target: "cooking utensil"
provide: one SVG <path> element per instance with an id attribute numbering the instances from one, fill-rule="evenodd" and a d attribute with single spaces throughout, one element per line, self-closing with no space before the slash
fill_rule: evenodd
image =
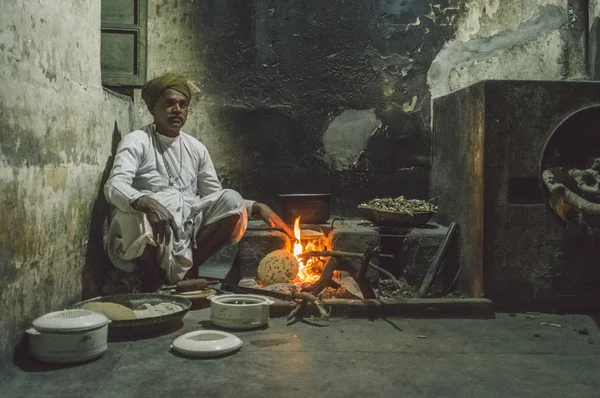
<path id="1" fill-rule="evenodd" d="M 44 362 L 57 363 L 74 363 L 86 361 L 99 357 L 107 348 L 107 325 L 111 322 L 106 316 L 90 311 L 77 309 L 53 312 L 42 316 L 33 321 L 33 327 L 25 331 L 29 338 L 30 352 L 34 358 Z"/>
<path id="2" fill-rule="evenodd" d="M 198 278 L 196 279 L 192 279 L 179 281 L 175 283 L 175 285 L 164 286 L 161 290 L 174 290 L 178 293 L 186 292 L 191 291 L 198 291 L 206 289 L 209 285 L 213 285 L 221 282 L 214 280 L 209 281 L 205 279 Z"/>
<path id="3" fill-rule="evenodd" d="M 364 206 L 358 206 L 358 209 L 363 216 L 374 224 L 380 226 L 411 227 L 421 226 L 426 224 L 436 212 L 416 212 L 412 215 L 404 213 L 400 213 L 378 210 Z"/>
<path id="4" fill-rule="evenodd" d="M 327 193 L 319 194 L 316 193 L 312 194 L 280 194 L 282 213 L 282 219 L 289 224 L 293 224 L 297 217 L 301 217 L 301 224 L 322 224 L 327 222 L 330 217 L 330 208 L 331 194 Z"/>
<path id="5" fill-rule="evenodd" d="M 216 325 L 224 328 L 235 329 L 253 329 L 267 324 L 269 318 L 270 306 L 276 302 L 267 297 L 255 295 L 233 294 L 234 295 L 215 296 L 210 298 L 211 302 L 211 321 Z"/>
<path id="6" fill-rule="evenodd" d="M 71 308 L 79 308 L 87 303 L 94 302 L 107 302 L 116 303 L 132 309 L 138 308 L 144 304 L 156 305 L 162 303 L 171 303 L 180 306 L 183 310 L 160 316 L 133 320 L 112 321 L 109 327 L 109 334 L 112 336 L 130 336 L 153 333 L 160 330 L 168 329 L 178 324 L 189 310 L 192 304 L 187 298 L 163 294 L 141 293 L 136 293 L 132 294 L 128 294 L 98 297 L 74 304 Z"/>

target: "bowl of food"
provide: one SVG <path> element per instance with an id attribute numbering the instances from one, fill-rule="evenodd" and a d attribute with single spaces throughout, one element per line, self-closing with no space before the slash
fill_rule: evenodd
<path id="1" fill-rule="evenodd" d="M 395 198 L 376 198 L 368 201 L 358 206 L 360 213 L 368 220 L 378 226 L 410 227 L 421 226 L 427 223 L 438 210 L 438 206 L 432 204 L 428 201 L 417 199 L 405 199 L 403 195 Z"/>
<path id="2" fill-rule="evenodd" d="M 91 311 L 105 316 L 112 321 L 108 327 L 109 336 L 116 337 L 148 334 L 169 329 L 178 325 L 191 307 L 192 303 L 186 298 L 163 294 L 149 293 L 134 293 L 99 297 L 73 304 L 70 308 Z"/>

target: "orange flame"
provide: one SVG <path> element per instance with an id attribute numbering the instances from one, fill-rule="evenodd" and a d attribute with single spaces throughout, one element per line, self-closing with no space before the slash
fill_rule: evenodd
<path id="1" fill-rule="evenodd" d="M 293 247 L 293 253 L 298 261 L 299 265 L 298 277 L 303 281 L 307 280 L 308 275 L 306 275 L 306 266 L 305 261 L 298 256 L 303 252 L 303 248 L 301 242 L 300 217 L 296 217 L 294 225 L 294 235 L 296 240 Z"/>
<path id="2" fill-rule="evenodd" d="M 294 235 L 296 240 L 293 246 L 293 253 L 299 264 L 299 270 L 297 276 L 300 281 L 305 282 L 313 282 L 319 279 L 319 275 L 312 275 L 310 272 L 316 260 L 310 258 L 302 259 L 298 256 L 305 251 L 311 251 L 319 249 L 313 242 L 308 242 L 304 248 L 302 245 L 302 236 L 300 226 L 300 217 L 295 219 L 294 228 Z"/>

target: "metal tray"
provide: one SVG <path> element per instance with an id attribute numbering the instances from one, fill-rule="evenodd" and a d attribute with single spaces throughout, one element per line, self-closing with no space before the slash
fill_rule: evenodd
<path id="1" fill-rule="evenodd" d="M 358 206 L 358 209 L 363 216 L 374 224 L 380 226 L 407 227 L 412 227 L 425 225 L 432 217 L 436 212 L 416 212 L 412 215 L 404 213 L 399 213 L 373 209 L 365 206 Z"/>
<path id="2" fill-rule="evenodd" d="M 148 318 L 131 320 L 113 321 L 109 324 L 109 334 L 116 336 L 129 336 L 145 334 L 151 334 L 162 330 L 169 329 L 180 323 L 185 315 L 190 309 L 192 305 L 191 301 L 185 298 L 153 293 L 135 293 L 129 294 L 106 296 L 98 297 L 74 304 L 69 308 L 80 308 L 87 303 L 96 302 L 108 302 L 122 305 L 129 308 L 134 309 L 146 303 L 152 305 L 156 305 L 162 303 L 171 303 L 183 307 L 183 310 L 169 314 Z"/>

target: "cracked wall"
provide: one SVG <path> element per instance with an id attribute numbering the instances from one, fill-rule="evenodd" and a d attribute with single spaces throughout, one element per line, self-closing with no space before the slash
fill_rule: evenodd
<path id="1" fill-rule="evenodd" d="M 471 0 L 463 3 L 466 11 L 455 20 L 455 36 L 445 43 L 443 48 L 433 61 L 428 72 L 428 81 L 433 97 L 441 96 L 482 80 L 501 79 L 528 80 L 561 80 L 569 78 L 586 78 L 585 43 L 581 43 L 577 32 L 585 23 L 579 20 L 576 11 L 569 0 L 534 0 L 528 1 Z"/>
<path id="2" fill-rule="evenodd" d="M 278 209 L 277 193 L 333 192 L 335 214 L 356 215 L 356 205 L 374 196 L 405 194 L 410 197 L 426 197 L 428 188 L 430 96 L 426 81 L 426 71 L 445 40 L 452 35 L 451 22 L 459 10 L 454 1 L 440 1 L 435 5 L 419 0 L 399 1 L 379 0 L 374 2 L 314 1 L 307 2 L 260 0 L 253 2 L 194 2 L 190 0 L 150 0 L 149 27 L 148 76 L 153 77 L 167 71 L 186 73 L 200 89 L 185 130 L 201 140 L 208 147 L 223 183 L 240 191 L 244 196 L 265 202 Z M 137 125 L 151 121 L 136 92 Z"/>
<path id="3" fill-rule="evenodd" d="M 428 176 L 430 165 L 431 99 L 483 79 L 564 79 L 585 76 L 585 59 L 577 29 L 581 25 L 572 5 L 578 0 L 377 0 L 372 2 L 267 0 L 235 1 L 149 0 L 148 77 L 153 77 L 170 70 L 186 74 L 199 89 L 185 130 L 201 140 L 210 150 L 224 184 L 240 191 L 244 196 L 265 202 L 278 209 L 277 193 L 333 192 L 333 212 L 342 215 L 356 215 L 356 205 L 375 196 L 401 195 L 428 198 Z M 136 126 L 151 121 L 136 92 Z"/>
<path id="4" fill-rule="evenodd" d="M 100 2 L 93 0 L 63 1 L 48 4 L 6 2 L 0 15 L 0 157 L 0 287 L 0 355 L 7 354 L 33 319 L 48 312 L 58 310 L 81 298 L 83 290 L 92 295 L 97 286 L 97 276 L 103 260 L 99 235 L 103 200 L 98 196 L 102 179 L 111 153 L 111 137 L 119 137 L 119 130 L 131 130 L 131 102 L 103 90 L 100 79 Z"/>

